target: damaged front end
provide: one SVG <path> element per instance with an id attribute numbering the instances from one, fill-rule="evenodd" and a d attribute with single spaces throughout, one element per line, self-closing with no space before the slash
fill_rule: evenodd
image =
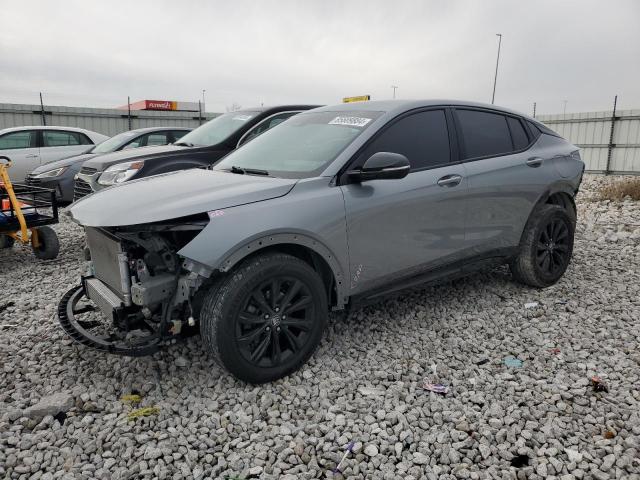
<path id="1" fill-rule="evenodd" d="M 73 339 L 87 346 L 115 354 L 138 356 L 151 354 L 163 346 L 169 345 L 193 332 L 196 324 L 198 305 L 197 293 L 211 272 L 203 271 L 194 272 L 188 269 L 189 264 L 176 253 L 194 238 L 208 223 L 208 216 L 204 214 L 170 221 L 131 226 L 102 228 L 86 227 L 86 255 L 89 265 L 87 272 L 81 279 L 81 284 L 67 292 L 59 304 L 58 314 L 61 325 Z"/>

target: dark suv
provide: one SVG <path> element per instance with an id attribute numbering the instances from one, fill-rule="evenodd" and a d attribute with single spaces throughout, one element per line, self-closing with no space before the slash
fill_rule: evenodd
<path id="1" fill-rule="evenodd" d="M 184 136 L 177 142 L 168 146 L 151 147 L 135 150 L 119 151 L 88 160 L 83 165 L 76 178 L 74 193 L 74 201 L 88 194 L 122 182 L 167 172 L 212 165 L 231 151 L 297 113 L 317 107 L 317 105 L 284 105 L 273 107 L 260 107 L 236 111 L 218 116 Z"/>
<path id="2" fill-rule="evenodd" d="M 337 310 L 369 302 L 406 287 L 458 276 L 507 263 L 516 281 L 539 288 L 555 284 L 567 269 L 572 254 L 576 215 L 574 200 L 585 168 L 577 148 L 535 120 L 496 106 L 448 101 L 392 101 L 329 106 L 296 115 L 223 159 L 211 170 L 193 170 L 130 182 L 77 202 L 70 210 L 73 220 L 85 227 L 92 264 L 89 274 L 61 300 L 59 319 L 71 336 L 84 344 L 110 352 L 133 355 L 148 353 L 173 342 L 187 327 L 199 325 L 205 347 L 238 378 L 257 383 L 276 379 L 299 368 L 313 352 L 321 338 L 329 309 Z M 87 299 L 103 312 L 84 323 Z M 98 335 L 94 329 L 106 319 L 107 333 Z"/>

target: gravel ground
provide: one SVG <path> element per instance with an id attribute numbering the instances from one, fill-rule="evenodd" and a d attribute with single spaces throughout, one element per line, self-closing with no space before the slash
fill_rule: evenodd
<path id="1" fill-rule="evenodd" d="M 213 363 L 197 338 L 148 358 L 134 359 L 114 357 L 79 347 L 64 336 L 55 319 L 56 303 L 65 291 L 76 284 L 81 268 L 82 230 L 64 219 L 56 228 L 63 246 L 58 260 L 39 263 L 27 250 L 0 251 L 0 310 L 0 382 L 0 478 L 161 478 L 294 478 L 328 478 L 350 440 L 357 443 L 341 469 L 345 478 L 401 479 L 478 478 L 640 479 L 640 202 L 595 202 L 593 192 L 600 183 L 615 180 L 587 175 L 579 201 L 579 222 L 573 262 L 563 280 L 542 292 L 513 284 L 506 268 L 407 294 L 332 320 L 319 350 L 301 371 L 275 383 L 257 387 L 241 383 Z M 138 407 L 158 407 L 149 417 L 127 419 L 134 406 L 122 402 L 121 395 L 138 391 L 143 398 Z M 421 389 L 424 380 L 448 384 L 451 391 L 444 397 Z M 593 374 L 602 377 L 609 392 L 594 392 L 589 383 Z M 522 361 L 521 368 L 503 364 L 510 355 Z"/>

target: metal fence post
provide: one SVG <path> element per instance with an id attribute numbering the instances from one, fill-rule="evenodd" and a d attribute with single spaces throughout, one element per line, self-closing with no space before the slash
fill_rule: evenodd
<path id="1" fill-rule="evenodd" d="M 41 113 L 42 125 L 45 126 L 46 126 L 46 120 L 44 108 L 43 103 L 42 93 L 40 91 L 40 97 Z"/>
<path id="2" fill-rule="evenodd" d="M 611 120 L 610 134 L 608 147 L 606 168 L 605 171 L 605 175 L 609 175 L 611 170 L 610 171 L 611 160 L 614 147 L 615 149 L 615 144 L 613 143 L 614 137 L 615 121 L 617 120 L 616 116 L 617 98 L 617 94 L 614 98 L 613 110 Z"/>
<path id="3" fill-rule="evenodd" d="M 130 104 L 130 98 L 128 95 L 128 130 L 132 130 L 132 122 Z"/>
<path id="4" fill-rule="evenodd" d="M 200 100 L 198 101 L 199 109 L 199 125 L 202 125 L 202 105 Z"/>

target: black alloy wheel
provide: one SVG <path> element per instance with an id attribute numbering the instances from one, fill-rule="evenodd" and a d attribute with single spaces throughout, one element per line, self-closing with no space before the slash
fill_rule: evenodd
<path id="1" fill-rule="evenodd" d="M 277 276 L 261 284 L 251 291 L 238 317 L 236 325 L 236 339 L 239 348 L 246 361 L 258 367 L 277 367 L 301 350 L 308 339 L 315 313 L 310 290 L 303 282 L 291 277 Z"/>
<path id="2" fill-rule="evenodd" d="M 542 228 L 538 239 L 536 261 L 539 268 L 543 271 L 552 276 L 556 275 L 558 271 L 564 268 L 568 262 L 570 256 L 569 243 L 569 229 L 563 218 L 554 218 L 545 225 L 547 226 Z"/>

